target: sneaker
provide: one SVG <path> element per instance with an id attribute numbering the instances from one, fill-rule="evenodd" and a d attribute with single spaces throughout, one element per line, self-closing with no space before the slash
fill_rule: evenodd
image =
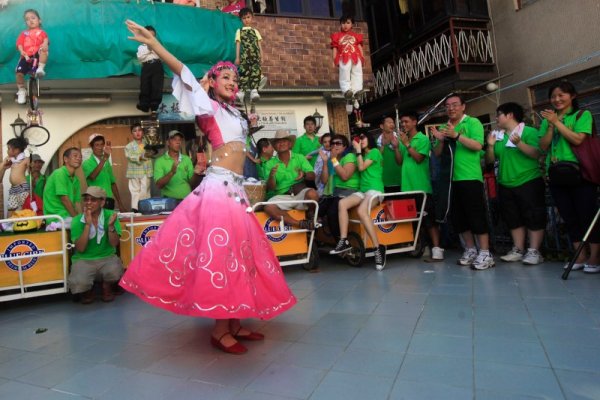
<path id="1" fill-rule="evenodd" d="M 585 273 L 593 274 L 600 273 L 600 265 L 591 265 L 585 264 L 583 271 Z"/>
<path id="2" fill-rule="evenodd" d="M 353 103 L 353 107 L 356 109 L 359 109 L 360 107 L 360 105 L 357 99 L 354 99 Z"/>
<path id="3" fill-rule="evenodd" d="M 44 78 L 45 76 L 45 71 L 43 67 L 38 67 L 36 71 L 35 76 L 38 78 Z"/>
<path id="4" fill-rule="evenodd" d="M 469 266 L 473 263 L 477 256 L 477 250 L 474 248 L 467 248 L 463 253 L 462 257 L 458 260 L 458 264 L 464 266 Z"/>
<path id="5" fill-rule="evenodd" d="M 538 250 L 529 247 L 525 255 L 523 256 L 522 263 L 526 265 L 536 265 L 541 263 L 544 262 L 544 258 Z"/>
<path id="6" fill-rule="evenodd" d="M 375 260 L 376 268 L 377 271 L 381 271 L 385 268 L 386 260 L 386 247 L 383 245 L 379 245 L 377 249 L 374 252 L 374 256 Z"/>
<path id="7" fill-rule="evenodd" d="M 439 247 L 433 247 L 431 250 L 431 258 L 434 260 L 444 260 L 444 249 L 443 249 Z"/>
<path id="8" fill-rule="evenodd" d="M 237 99 L 240 103 L 244 103 L 245 92 L 240 90 L 236 95 Z"/>
<path id="9" fill-rule="evenodd" d="M 584 269 L 586 265 L 583 263 L 574 263 L 572 269 L 572 271 L 575 271 Z M 563 268 L 564 269 L 566 270 L 568 267 L 569 263 L 566 263 Z"/>
<path id="10" fill-rule="evenodd" d="M 27 98 L 26 100 L 27 94 L 25 88 L 19 88 L 17 92 L 17 103 L 20 104 L 26 104 Z"/>
<path id="11" fill-rule="evenodd" d="M 495 263 L 493 257 L 489 251 L 480 251 L 477 257 L 473 263 L 472 268 L 476 270 L 484 270 L 489 268 L 494 267 Z"/>
<path id="12" fill-rule="evenodd" d="M 501 260 L 507 262 L 512 262 L 521 261 L 523 258 L 523 251 L 521 250 L 517 247 L 513 247 L 508 253 L 500 257 Z"/>
<path id="13" fill-rule="evenodd" d="M 352 249 L 352 248 L 349 242 L 346 238 L 341 238 L 335 248 L 328 253 L 331 254 L 339 254 L 343 253 Z"/>
<path id="14" fill-rule="evenodd" d="M 250 97 L 251 101 L 256 101 L 260 100 L 260 96 L 257 90 L 256 89 L 252 89 L 250 93 Z"/>

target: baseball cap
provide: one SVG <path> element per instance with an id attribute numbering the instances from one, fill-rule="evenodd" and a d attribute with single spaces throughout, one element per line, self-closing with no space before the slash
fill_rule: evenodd
<path id="1" fill-rule="evenodd" d="M 106 192 L 105 190 L 97 186 L 89 186 L 85 192 L 84 195 L 89 195 L 96 198 L 101 198 L 105 199 L 107 197 Z"/>
<path id="2" fill-rule="evenodd" d="M 91 144 L 96 138 L 100 137 L 104 139 L 104 136 L 102 134 L 98 133 L 94 133 L 89 136 L 89 138 L 88 143 Z"/>
<path id="3" fill-rule="evenodd" d="M 40 162 L 45 163 L 45 161 L 37 154 L 33 154 L 32 157 L 32 161 L 42 161 Z"/>
<path id="4" fill-rule="evenodd" d="M 178 135 L 183 139 L 185 138 L 183 134 L 180 131 L 176 130 L 172 130 L 168 133 L 168 137 L 169 139 L 177 135 Z"/>

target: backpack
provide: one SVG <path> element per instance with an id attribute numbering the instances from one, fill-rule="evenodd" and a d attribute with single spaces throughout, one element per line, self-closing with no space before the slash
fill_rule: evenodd
<path id="1" fill-rule="evenodd" d="M 572 146 L 572 149 L 576 156 L 579 162 L 581 171 L 584 179 L 597 185 L 600 185 L 600 137 L 597 132 L 593 117 L 592 118 L 592 135 L 587 135 L 581 144 L 577 146 Z M 580 118 L 584 111 L 585 110 L 579 110 L 575 120 Z"/>

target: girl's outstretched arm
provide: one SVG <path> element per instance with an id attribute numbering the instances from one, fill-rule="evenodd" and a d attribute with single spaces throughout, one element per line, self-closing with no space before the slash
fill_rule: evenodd
<path id="1" fill-rule="evenodd" d="M 168 67 L 176 75 L 180 76 L 183 66 L 183 64 L 161 44 L 153 34 L 142 26 L 131 20 L 125 22 L 128 29 L 133 35 L 133 36 L 128 37 L 128 39 L 145 44 L 155 52 L 158 56 Z"/>

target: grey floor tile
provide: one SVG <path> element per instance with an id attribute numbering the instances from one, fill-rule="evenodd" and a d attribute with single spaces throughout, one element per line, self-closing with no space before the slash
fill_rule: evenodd
<path id="1" fill-rule="evenodd" d="M 492 337 L 493 338 L 507 339 L 517 341 L 531 341 L 536 342 L 539 340 L 537 332 L 533 324 L 529 323 L 513 323 L 500 321 L 494 322 L 476 322 L 474 324 L 475 339 Z"/>
<path id="2" fill-rule="evenodd" d="M 287 322 L 280 322 L 276 319 L 265 324 L 259 331 L 264 334 L 266 339 L 285 341 L 295 341 L 301 337 L 313 325 L 306 325 Z"/>
<path id="3" fill-rule="evenodd" d="M 550 368 L 550 363 L 547 357 L 544 349 L 540 342 L 532 341 L 519 341 L 508 339 L 481 336 L 475 339 L 474 351 L 476 360 L 486 361 L 510 364 L 526 365 L 544 367 Z"/>
<path id="4" fill-rule="evenodd" d="M 330 312 L 335 313 L 344 313 L 356 315 L 357 314 L 364 314 L 368 315 L 372 313 L 378 306 L 379 302 L 367 302 L 360 299 L 355 299 L 351 300 L 344 298 L 331 308 Z"/>
<path id="5" fill-rule="evenodd" d="M 215 353 L 204 353 L 192 352 L 184 350 L 178 350 L 170 355 L 154 362 L 148 365 L 144 370 L 147 372 L 185 379 L 189 378 L 194 373 L 203 369 L 212 363 L 216 361 L 219 354 Z"/>
<path id="6" fill-rule="evenodd" d="M 126 381 L 136 374 L 135 371 L 104 364 L 98 364 L 98 365 L 75 374 L 60 384 L 56 385 L 54 389 L 83 396 L 92 397 L 99 397 L 121 383 Z"/>
<path id="7" fill-rule="evenodd" d="M 118 384 L 113 386 L 97 398 L 100 400 L 113 400 L 117 399 L 138 400 L 160 400 L 168 398 L 176 386 L 184 381 L 176 378 L 142 372 L 128 377 L 126 381 L 122 381 Z"/>
<path id="8" fill-rule="evenodd" d="M 415 333 L 423 333 L 438 334 L 454 336 L 472 337 L 473 333 L 473 322 L 469 320 L 441 319 L 434 315 L 433 317 L 420 319 L 416 327 Z"/>
<path id="9" fill-rule="evenodd" d="M 396 353 L 401 353 L 405 352 L 413 332 L 411 327 L 400 329 L 388 329 L 382 330 L 378 328 L 362 328 L 352 341 L 348 348 L 355 350 L 360 349 L 370 349 L 376 351 L 388 351 Z"/>
<path id="10" fill-rule="evenodd" d="M 277 364 L 290 365 L 326 370 L 331 368 L 338 358 L 343 353 L 344 348 L 340 346 L 323 345 L 311 343 L 296 343 L 291 345 L 288 349 L 275 360 Z"/>
<path id="11" fill-rule="evenodd" d="M 359 375 L 351 373 L 336 371 L 330 371 L 319 385 L 310 398 L 312 400 L 350 400 L 354 399 L 359 400 L 368 399 L 370 400 L 387 399 L 393 383 L 393 378 L 380 377 L 371 375 Z"/>
<path id="12" fill-rule="evenodd" d="M 12 360 L 0 364 L 0 377 L 8 378 L 10 379 L 19 377 L 45 365 L 49 364 L 59 358 L 58 356 L 28 352 Z"/>
<path id="13" fill-rule="evenodd" d="M 257 377 L 247 388 L 252 391 L 305 399 L 311 395 L 322 380 L 326 373 L 325 371 L 319 369 L 277 364 L 272 364 Z"/>
<path id="14" fill-rule="evenodd" d="M 69 393 L 65 393 L 58 391 L 13 381 L 10 381 L 0 386 L 0 399 L 9 399 L 46 400 L 82 400 L 86 398 L 76 394 Z"/>
<path id="15" fill-rule="evenodd" d="M 24 383 L 51 388 L 60 384 L 69 379 L 74 375 L 78 373 L 94 367 L 95 364 L 79 360 L 66 358 L 61 358 L 14 379 Z"/>
<path id="16" fill-rule="evenodd" d="M 552 366 L 555 368 L 568 370 L 585 371 L 600 373 L 600 348 L 596 347 L 588 347 L 583 344 L 574 344 L 562 342 L 549 341 L 545 341 L 544 344 Z"/>
<path id="17" fill-rule="evenodd" d="M 425 333 L 415 333 L 412 338 L 407 353 L 417 355 L 427 355 L 451 357 L 473 359 L 473 340 L 469 337 L 453 336 Z"/>
<path id="18" fill-rule="evenodd" d="M 244 388 L 256 379 L 271 363 L 257 360 L 249 357 L 243 357 L 223 354 L 204 368 L 191 371 L 190 379 L 218 385 Z"/>
<path id="19" fill-rule="evenodd" d="M 311 328 L 302 335 L 298 340 L 299 342 L 306 343 L 311 343 L 324 345 L 347 346 L 354 338 L 357 334 L 360 328 L 350 328 L 342 329 L 325 326 L 325 327 L 317 325 Z"/>
<path id="20" fill-rule="evenodd" d="M 569 344 L 576 344 L 580 343 L 588 347 L 600 347 L 600 329 L 594 328 L 575 326 L 560 326 L 552 325 L 536 324 L 536 329 L 543 342 L 548 341 L 552 341 L 563 342 Z"/>
<path id="21" fill-rule="evenodd" d="M 596 373 L 577 371 L 572 371 L 556 369 L 556 373 L 568 400 L 594 400 L 600 398 L 600 373 Z"/>
<path id="22" fill-rule="evenodd" d="M 434 382 L 443 385 L 471 388 L 473 387 L 473 362 L 471 359 L 407 354 L 398 375 L 399 380 L 423 382 Z"/>
<path id="23" fill-rule="evenodd" d="M 266 393 L 255 392 L 253 391 L 245 390 L 241 392 L 236 394 L 231 400 L 299 400 L 296 398 L 286 396 L 274 395 Z M 196 397 L 192 397 L 191 399 L 196 399 Z"/>
<path id="24" fill-rule="evenodd" d="M 390 400 L 412 400 L 433 399 L 458 400 L 473 399 L 473 388 L 451 386 L 440 384 L 436 382 L 417 382 L 413 381 L 397 380 L 394 385 L 390 396 L 389 397 Z"/>
<path id="25" fill-rule="evenodd" d="M 550 368 L 546 368 L 508 364 L 503 364 L 480 361 L 475 361 L 475 386 L 476 390 L 487 390 L 500 393 L 507 398 L 511 398 L 516 395 L 537 396 L 549 399 L 564 399 L 558 382 L 553 372 Z"/>
<path id="26" fill-rule="evenodd" d="M 385 377 L 394 378 L 397 374 L 404 357 L 404 353 L 394 353 L 386 351 L 374 351 L 371 349 L 358 349 L 354 350 L 350 349 L 342 353 L 337 360 L 332 368 L 333 370 L 352 373 Z"/>
<path id="27" fill-rule="evenodd" d="M 548 397 L 542 396 L 527 395 L 514 393 L 510 393 L 487 390 L 476 390 L 475 399 L 480 400 L 508 400 L 506 399 L 515 400 L 543 400 L 548 399 Z"/>

